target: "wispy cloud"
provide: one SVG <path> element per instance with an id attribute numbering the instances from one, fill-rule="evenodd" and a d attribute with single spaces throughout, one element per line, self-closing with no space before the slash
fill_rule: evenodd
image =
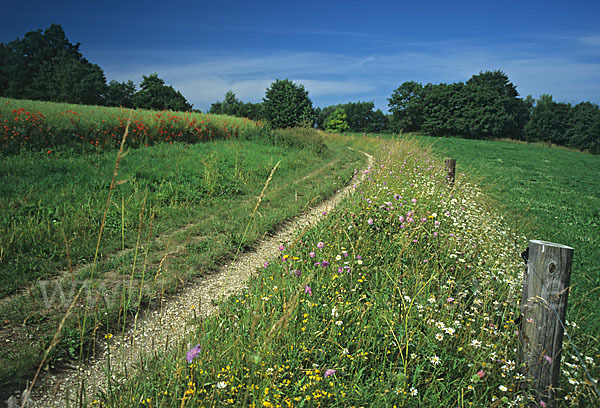
<path id="1" fill-rule="evenodd" d="M 412 80 L 424 83 L 465 81 L 480 71 L 500 69 L 507 73 L 522 95 L 532 94 L 535 98 L 544 93 L 553 94 L 556 100 L 575 102 L 586 100 L 600 103 L 600 59 L 597 52 L 600 41 L 600 34 L 572 38 L 558 47 L 535 38 L 528 41 L 499 44 L 483 44 L 470 41 L 448 41 L 416 43 L 397 48 L 393 52 L 351 55 L 339 53 L 274 51 L 270 52 L 247 51 L 235 53 L 191 53 L 167 59 L 178 63 L 158 62 L 164 58 L 153 58 L 151 63 L 125 69 L 115 66 L 106 72 L 108 77 L 120 80 L 139 78 L 144 74 L 154 72 L 178 89 L 198 108 L 207 110 L 211 103 L 221 99 L 229 88 L 243 101 L 260 101 L 271 82 L 277 78 L 287 78 L 303 84 L 317 106 L 360 100 L 374 100 L 377 106 L 386 110 L 388 97 L 402 82 Z"/>

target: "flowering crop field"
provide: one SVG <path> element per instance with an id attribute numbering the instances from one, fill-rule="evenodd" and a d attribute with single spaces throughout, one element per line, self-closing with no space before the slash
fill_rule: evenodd
<path id="1" fill-rule="evenodd" d="M 128 146 L 133 147 L 153 145 L 157 143 L 166 143 L 181 142 L 190 143 L 235 138 L 245 133 L 255 131 L 258 125 L 252 120 L 223 116 L 183 112 L 137 110 L 33 101 L 0 98 L 0 154 L 14 154 L 24 150 L 49 150 L 66 146 L 85 151 L 97 148 L 118 148 L 130 113 L 132 112 Z"/>
<path id="2" fill-rule="evenodd" d="M 149 356 L 141 361 L 145 371 L 127 380 L 94 401 L 100 406 L 249 406 L 253 407 L 448 406 L 527 406 L 533 397 L 515 361 L 522 267 L 520 254 L 526 239 L 515 234 L 478 188 L 460 177 L 452 189 L 445 182 L 442 161 L 414 141 L 396 141 L 381 144 L 375 165 L 364 172 L 365 180 L 347 201 L 316 226 L 279 247 L 280 256 L 259 268 L 246 290 L 222 303 L 218 313 L 202 321 L 180 322 L 196 327 L 192 337 L 182 339 L 177 351 Z M 567 404 L 575 405 L 592 397 L 581 366 L 572 361 L 572 349 L 566 348 L 564 360 L 569 362 L 569 376 L 561 393 Z M 587 366 L 596 367 L 597 356 L 585 356 Z"/>

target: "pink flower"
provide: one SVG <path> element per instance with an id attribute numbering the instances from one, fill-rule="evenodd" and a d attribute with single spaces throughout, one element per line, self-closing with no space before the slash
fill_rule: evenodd
<path id="1" fill-rule="evenodd" d="M 187 353 L 187 359 L 188 363 L 191 363 L 194 358 L 198 356 L 201 351 L 201 347 L 200 344 L 198 344 L 190 349 Z"/>
<path id="2" fill-rule="evenodd" d="M 549 363 L 547 364 L 552 364 L 552 358 L 550 356 L 546 355 L 544 355 L 544 359 Z"/>
<path id="3" fill-rule="evenodd" d="M 321 241 L 322 242 L 318 242 L 317 246 L 318 248 L 322 248 L 324 247 L 324 243 Z"/>
<path id="4" fill-rule="evenodd" d="M 315 257 L 315 253 L 314 252 L 310 252 L 309 255 L 310 258 L 314 258 Z"/>
<path id="5" fill-rule="evenodd" d="M 310 287 L 311 286 L 306 285 L 304 291 L 306 293 L 310 295 L 312 295 L 312 291 Z"/>
<path id="6" fill-rule="evenodd" d="M 371 219 L 367 219 L 369 220 L 367 221 L 369 225 L 372 225 L 374 221 L 372 220 L 374 219 L 369 218 Z"/>
<path id="7" fill-rule="evenodd" d="M 335 374 L 336 372 L 336 370 L 334 369 L 329 369 L 325 370 L 324 374 L 324 378 L 328 378 L 327 377 Z"/>
<path id="8" fill-rule="evenodd" d="M 281 251 L 283 251 L 285 249 L 284 245 L 280 245 L 278 249 Z"/>
<path id="9" fill-rule="evenodd" d="M 454 298 L 452 297 L 448 297 L 447 300 L 448 303 L 450 303 L 454 301 Z"/>
<path id="10" fill-rule="evenodd" d="M 547 404 L 542 400 L 540 400 L 540 406 L 543 407 L 547 407 Z"/>
<path id="11" fill-rule="evenodd" d="M 483 370 L 481 370 L 476 373 L 479 377 L 481 379 L 484 377 L 485 373 Z"/>

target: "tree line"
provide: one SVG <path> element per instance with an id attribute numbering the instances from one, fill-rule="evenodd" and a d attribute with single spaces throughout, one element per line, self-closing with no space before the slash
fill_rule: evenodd
<path id="1" fill-rule="evenodd" d="M 155 73 L 147 76 L 143 75 L 139 88 L 130 80 L 122 82 L 113 81 L 107 82 L 103 71 L 99 66 L 88 61 L 79 50 L 80 44 L 73 44 L 69 42 L 62 27 L 53 23 L 48 29 L 28 32 L 24 37 L 5 44 L 0 42 L 0 96 L 15 98 L 81 104 L 111 106 L 160 110 L 165 109 L 180 111 L 192 111 L 192 106 L 179 91 L 168 85 Z"/>
<path id="2" fill-rule="evenodd" d="M 229 115 L 267 121 L 275 128 L 302 126 L 337 132 L 424 132 L 434 136 L 485 139 L 507 138 L 535 142 L 545 142 L 600 153 L 600 110 L 597 104 L 585 101 L 574 105 L 554 101 L 551 95 L 541 95 L 536 101 L 533 97 L 520 98 L 516 88 L 503 71 L 486 71 L 472 76 L 467 82 L 432 84 L 423 85 L 414 81 L 403 82 L 388 99 L 389 115 L 374 107 L 374 102 L 353 102 L 315 108 L 304 86 L 285 79 L 278 79 L 271 84 L 260 104 L 240 101 L 232 91 L 227 92 L 223 100 L 212 104 L 209 113 Z M 139 90 L 132 80 L 107 83 L 102 69 L 84 58 L 77 44 L 70 43 L 60 25 L 53 24 L 44 31 L 40 30 L 29 32 L 23 38 L 4 44 L 0 42 L 0 96 L 25 99 L 160 110 L 190 111 L 192 106 L 181 93 L 165 83 L 157 74 L 143 75 Z"/>
<path id="3" fill-rule="evenodd" d="M 582 102 L 575 105 L 554 101 L 551 95 L 542 95 L 536 100 L 530 96 L 520 99 L 515 86 L 503 71 L 486 71 L 472 76 L 466 83 L 438 84 L 429 84 L 423 85 L 414 81 L 406 81 L 394 90 L 388 101 L 389 110 L 392 114 L 390 121 L 390 129 L 397 132 L 423 132 L 436 136 L 452 136 L 477 139 L 494 139 L 507 138 L 535 142 L 543 142 L 585 150 L 595 153 L 600 153 L 600 111 L 599 106 L 590 102 Z"/>

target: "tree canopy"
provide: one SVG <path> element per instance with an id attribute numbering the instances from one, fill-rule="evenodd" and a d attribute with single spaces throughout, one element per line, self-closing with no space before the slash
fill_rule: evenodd
<path id="1" fill-rule="evenodd" d="M 0 94 L 7 97 L 74 103 L 91 104 L 102 104 L 106 88 L 106 80 L 102 69 L 84 58 L 79 49 L 80 43 L 73 44 L 68 41 L 64 31 L 60 25 L 53 24 L 44 31 L 39 30 L 26 33 L 23 39 L 18 39 L 0 46 Z"/>
<path id="2" fill-rule="evenodd" d="M 271 124 L 274 128 L 286 128 L 299 126 L 312 127 L 315 120 L 315 114 L 312 103 L 303 85 L 295 83 L 287 79 L 283 80 L 277 79 L 267 88 L 263 102 L 263 115 Z"/>
<path id="3" fill-rule="evenodd" d="M 165 83 L 155 72 L 147 76 L 143 75 L 143 80 L 140 86 L 140 90 L 133 95 L 133 105 L 139 108 L 157 110 L 161 110 L 165 109 L 179 111 L 188 111 L 192 109 L 192 105 L 188 103 L 181 93 Z"/>
<path id="4" fill-rule="evenodd" d="M 247 103 L 240 101 L 232 90 L 226 92 L 223 102 L 219 101 L 212 104 L 209 113 L 216 114 L 221 114 L 233 116 L 249 118 L 250 119 L 257 120 L 261 118 L 262 107 L 262 103 Z"/>

